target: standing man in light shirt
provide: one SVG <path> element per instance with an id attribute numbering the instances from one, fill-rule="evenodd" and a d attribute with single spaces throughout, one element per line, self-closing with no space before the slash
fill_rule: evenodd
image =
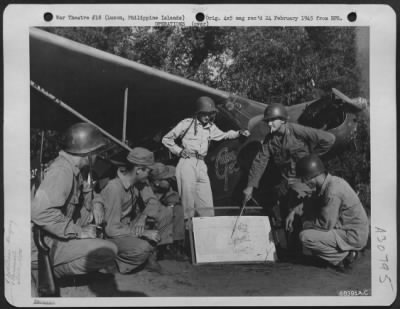
<path id="1" fill-rule="evenodd" d="M 176 169 L 176 174 L 178 186 L 178 190 L 182 200 L 182 204 L 184 208 L 184 216 L 185 220 L 193 217 L 196 211 L 199 216 L 214 216 L 212 191 L 206 165 L 204 161 L 211 141 L 218 141 L 226 139 L 234 139 L 242 135 L 248 137 L 250 134 L 248 130 L 231 131 L 225 132 L 221 131 L 213 122 L 217 112 L 214 102 L 210 97 L 202 96 L 196 102 L 196 110 L 193 118 L 187 118 L 178 123 L 176 127 L 174 128 L 163 137 L 162 142 L 173 154 L 178 155 L 180 159 Z M 180 138 L 183 145 L 178 145 L 175 140 Z"/>

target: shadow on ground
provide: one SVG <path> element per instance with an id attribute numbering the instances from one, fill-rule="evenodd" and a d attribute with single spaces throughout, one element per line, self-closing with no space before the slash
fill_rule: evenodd
<path id="1" fill-rule="evenodd" d="M 366 291 L 370 294 L 371 289 L 370 250 L 365 250 L 351 270 L 346 273 L 338 272 L 330 268 L 285 262 L 258 264 L 226 264 L 192 265 L 188 262 L 182 262 L 166 260 L 160 261 L 165 273 L 161 275 L 143 270 L 137 273 L 123 275 L 118 273 L 111 275 L 101 275 L 97 278 L 93 277 L 90 282 L 85 285 L 73 287 L 62 287 L 61 296 L 96 297 L 169 297 L 173 296 L 186 297 L 233 296 L 338 296 L 341 291 L 350 290 Z"/>

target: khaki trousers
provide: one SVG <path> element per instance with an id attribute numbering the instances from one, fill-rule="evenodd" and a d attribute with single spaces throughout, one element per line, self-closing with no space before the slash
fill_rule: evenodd
<path id="1" fill-rule="evenodd" d="M 325 260 L 334 265 L 336 265 L 342 261 L 347 255 L 349 251 L 344 251 L 339 248 L 338 242 L 342 241 L 340 238 L 338 241 L 338 236 L 335 230 L 323 231 L 312 229 L 308 229 L 302 231 L 299 236 L 302 243 L 305 248 L 310 250 L 312 254 L 317 256 Z"/>
<path id="2" fill-rule="evenodd" d="M 196 212 L 201 217 L 214 216 L 214 209 L 212 192 L 207 170 L 207 167 L 204 161 L 193 157 L 185 159 L 181 158 L 176 168 L 176 174 L 179 194 L 180 194 L 184 212 L 184 219 L 193 218 Z"/>

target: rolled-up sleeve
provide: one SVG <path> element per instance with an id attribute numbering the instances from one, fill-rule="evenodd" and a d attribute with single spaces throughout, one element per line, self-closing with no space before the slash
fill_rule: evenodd
<path id="1" fill-rule="evenodd" d="M 102 199 L 105 207 L 105 217 L 106 225 L 105 230 L 108 237 L 112 238 L 124 236 L 131 234 L 131 230 L 129 225 L 121 222 L 122 214 L 122 192 L 120 192 L 119 188 L 114 185 L 110 182 L 101 192 Z"/>
<path id="2" fill-rule="evenodd" d="M 41 227 L 50 233 L 60 238 L 65 239 L 75 238 L 81 230 L 81 227 L 75 224 L 72 219 L 64 215 L 61 209 L 65 204 L 71 193 L 73 182 L 73 172 L 66 169 L 53 168 L 48 171 L 33 200 L 32 201 L 31 216 L 32 222 Z"/>
<path id="3" fill-rule="evenodd" d="M 175 140 L 183 133 L 185 129 L 184 125 L 187 121 L 186 120 L 182 120 L 182 121 L 178 123 L 176 127 L 175 127 L 170 131 L 162 138 L 162 142 L 164 146 L 168 148 L 173 154 L 178 155 L 182 150 L 182 148 L 175 143 Z"/>
<path id="4" fill-rule="evenodd" d="M 239 131 L 230 130 L 226 132 L 221 131 L 215 124 L 211 126 L 210 130 L 211 140 L 218 141 L 225 139 L 234 139 L 239 137 Z"/>
<path id="5" fill-rule="evenodd" d="M 267 144 L 263 144 L 261 149 L 257 154 L 253 162 L 249 172 L 248 183 L 248 187 L 253 187 L 258 188 L 259 182 L 268 164 L 270 157 L 270 153 Z"/>

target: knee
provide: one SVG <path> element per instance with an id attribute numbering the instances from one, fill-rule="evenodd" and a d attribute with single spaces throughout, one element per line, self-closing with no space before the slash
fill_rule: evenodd
<path id="1" fill-rule="evenodd" d="M 149 255 L 154 249 L 154 247 L 148 242 L 144 240 L 140 242 L 139 242 L 136 249 L 138 253 L 142 253 L 144 255 Z"/>
<path id="2" fill-rule="evenodd" d="M 312 232 L 309 231 L 311 230 L 304 230 L 300 232 L 299 237 L 300 241 L 304 244 L 309 244 L 307 243 L 313 242 L 314 238 Z"/>
<path id="3" fill-rule="evenodd" d="M 118 247 L 113 243 L 110 241 L 106 240 L 102 240 L 94 250 L 89 254 L 90 258 L 99 259 L 106 261 L 110 260 L 114 260 L 117 255 L 118 251 Z"/>
<path id="4" fill-rule="evenodd" d="M 130 246 L 124 248 L 124 247 L 120 248 L 119 255 L 125 257 L 129 257 L 133 256 L 138 257 L 145 259 L 149 256 L 154 249 L 154 248 L 150 243 L 145 240 L 139 239 L 135 239 L 134 243 Z"/>

